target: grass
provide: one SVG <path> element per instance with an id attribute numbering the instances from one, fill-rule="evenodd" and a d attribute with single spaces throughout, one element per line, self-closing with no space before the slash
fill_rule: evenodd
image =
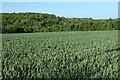
<path id="1" fill-rule="evenodd" d="M 32 78 L 30 77 L 37 78 L 118 78 L 118 54 L 119 50 L 118 45 L 118 31 L 83 31 L 79 32 L 60 32 L 32 33 L 12 34 L 3 34 L 2 37 L 2 73 L 3 78 L 22 77 L 27 77 Z"/>

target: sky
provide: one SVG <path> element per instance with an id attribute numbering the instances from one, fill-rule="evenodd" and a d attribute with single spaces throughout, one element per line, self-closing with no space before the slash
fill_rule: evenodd
<path id="1" fill-rule="evenodd" d="M 2 5 L 2 10 L 1 12 L 11 13 L 12 12 L 30 12 L 45 13 L 54 14 L 58 16 L 63 16 L 69 18 L 77 17 L 78 18 L 91 18 L 89 17 L 96 19 L 101 19 L 116 18 L 118 17 L 118 3 L 116 2 L 3 2 Z"/>
<path id="2" fill-rule="evenodd" d="M 1 0 L 1 2 L 119 2 L 120 0 Z"/>

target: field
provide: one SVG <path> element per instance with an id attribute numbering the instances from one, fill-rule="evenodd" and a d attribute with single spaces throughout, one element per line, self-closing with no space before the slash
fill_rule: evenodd
<path id="1" fill-rule="evenodd" d="M 118 54 L 119 50 L 118 45 L 118 31 L 83 31 L 78 32 L 57 32 L 35 33 L 31 33 L 11 34 L 3 34 L 2 37 L 2 76 L 5 78 L 15 77 L 38 78 L 118 78 Z"/>

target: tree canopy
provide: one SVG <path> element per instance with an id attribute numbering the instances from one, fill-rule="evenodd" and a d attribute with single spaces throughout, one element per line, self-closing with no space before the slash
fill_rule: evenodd
<path id="1" fill-rule="evenodd" d="M 4 13 L 0 13 L 0 15 L 2 14 L 2 21 L 1 20 L 0 22 L 2 22 L 2 29 L 2 33 L 22 33 L 43 32 L 51 32 L 68 31 L 87 31 L 104 30 L 120 30 L 120 27 L 119 29 L 118 24 L 120 24 L 120 23 L 119 19 L 110 19 L 112 18 L 106 19 L 100 19 L 84 18 L 69 18 L 61 17 L 51 14 L 35 13 Z"/>

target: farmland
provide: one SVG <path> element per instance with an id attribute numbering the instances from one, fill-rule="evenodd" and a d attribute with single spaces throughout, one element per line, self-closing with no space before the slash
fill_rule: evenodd
<path id="1" fill-rule="evenodd" d="M 32 78 L 30 77 L 37 78 L 117 78 L 118 76 L 118 54 L 119 50 L 118 45 L 118 32 L 117 30 L 115 31 L 90 31 L 60 32 L 56 32 L 34 33 L 4 34 L 2 36 L 2 75 L 4 78 L 21 77 Z"/>

